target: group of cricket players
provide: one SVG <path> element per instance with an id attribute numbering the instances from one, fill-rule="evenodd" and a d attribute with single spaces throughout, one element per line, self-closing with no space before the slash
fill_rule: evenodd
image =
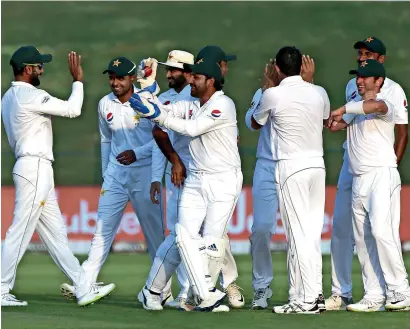
<path id="1" fill-rule="evenodd" d="M 71 282 L 60 285 L 61 294 L 83 306 L 92 304 L 113 292 L 116 285 L 98 282 L 98 275 L 109 253 L 127 203 L 131 202 L 144 234 L 152 264 L 145 283 L 137 297 L 144 309 L 155 311 L 172 308 L 188 311 L 227 312 L 232 308 L 245 307 L 245 297 L 237 283 L 238 271 L 230 246 L 227 228 L 241 192 L 243 179 L 238 148 L 239 138 L 238 121 L 244 120 L 250 131 L 260 130 L 253 181 L 253 220 L 251 242 L 253 298 L 250 309 L 266 309 L 272 296 L 273 273 L 270 243 L 276 228 L 276 213 L 279 208 L 288 243 L 287 258 L 289 294 L 287 302 L 272 309 L 275 314 L 318 314 L 324 311 L 344 310 L 362 312 L 410 310 L 410 289 L 401 250 L 399 233 L 401 180 L 397 168 L 404 154 L 408 138 L 407 100 L 400 85 L 388 78 L 384 66 L 386 49 L 382 41 L 374 36 L 354 43 L 358 61 L 346 88 L 346 104 L 331 112 L 327 91 L 313 82 L 315 64 L 312 57 L 303 55 L 296 47 L 282 47 L 266 65 L 261 88 L 256 91 L 245 118 L 238 118 L 234 101 L 223 92 L 228 67 L 237 56 L 226 54 L 219 46 L 204 46 L 196 56 L 184 50 L 171 50 L 163 63 L 150 57 L 137 64 L 122 55 L 111 60 L 103 73 L 107 75 L 111 92 L 99 101 L 97 109 L 101 142 L 102 186 L 98 206 L 98 217 L 87 260 L 80 264 L 69 248 L 66 229 L 56 197 L 52 165 L 53 159 L 52 116 L 75 118 L 81 115 L 84 95 L 81 56 L 74 52 L 68 54 L 69 70 L 73 78 L 72 92 L 68 100 L 61 100 L 38 88 L 45 64 L 52 61 L 51 54 L 42 54 L 34 46 L 24 46 L 15 51 L 10 60 L 15 79 L 2 98 L 2 116 L 7 137 L 16 158 L 13 174 L 16 193 L 14 218 L 3 243 L 1 266 L 1 306 L 28 306 L 27 302 L 19 299 L 11 293 L 15 280 L 17 267 L 36 229 L 53 259 Z M 332 293 L 328 299 L 323 297 L 321 239 L 324 218 L 326 170 L 323 155 L 323 128 L 333 132 L 348 131 L 342 168 L 339 177 L 331 237 Z M 363 271 L 364 294 L 362 300 L 354 302 L 352 298 L 352 263 L 355 248 Z M 170 88 L 162 93 L 156 79 L 161 66 L 164 70 Z M 171 278 L 176 273 L 180 290 L 175 299 L 171 291 Z M 166 234 L 162 205 L 162 181 L 166 185 Z"/>

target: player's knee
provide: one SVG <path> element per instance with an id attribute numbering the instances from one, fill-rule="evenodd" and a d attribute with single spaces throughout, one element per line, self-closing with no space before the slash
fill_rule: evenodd
<path id="1" fill-rule="evenodd" d="M 371 234 L 373 235 L 374 239 L 378 241 L 382 240 L 382 241 L 389 237 L 390 236 L 388 230 L 386 233 L 386 230 L 384 226 L 382 225 L 378 225 L 376 222 L 375 225 L 372 225 Z"/>
<path id="2" fill-rule="evenodd" d="M 273 234 L 274 228 L 274 223 L 268 222 L 256 222 L 254 221 L 251 229 L 252 235 L 253 236 L 257 237 L 264 236 L 270 236 Z"/>

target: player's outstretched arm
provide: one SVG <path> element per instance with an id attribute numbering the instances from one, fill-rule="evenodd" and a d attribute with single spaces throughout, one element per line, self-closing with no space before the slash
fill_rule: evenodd
<path id="1" fill-rule="evenodd" d="M 38 90 L 38 94 L 33 101 L 28 104 L 21 104 L 27 109 L 35 112 L 64 117 L 73 118 L 78 117 L 81 113 L 84 95 L 82 79 L 83 81 L 83 71 L 81 65 L 81 56 L 72 51 L 68 55 L 69 71 L 73 78 L 72 93 L 67 101 L 59 99 L 50 95 L 46 92 L 42 90 Z"/>

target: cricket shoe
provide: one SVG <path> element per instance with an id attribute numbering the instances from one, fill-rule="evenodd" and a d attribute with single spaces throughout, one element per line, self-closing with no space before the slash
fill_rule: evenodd
<path id="1" fill-rule="evenodd" d="M 161 295 L 153 293 L 144 286 L 144 288 L 139 292 L 138 296 L 138 300 L 142 303 L 143 307 L 145 310 L 158 311 L 163 310 Z"/>
<path id="2" fill-rule="evenodd" d="M 74 286 L 70 285 L 67 283 L 62 283 L 60 287 L 60 291 L 64 298 L 68 300 L 74 300 L 76 299 L 75 290 Z"/>
<path id="3" fill-rule="evenodd" d="M 353 304 L 353 300 L 350 296 L 350 298 L 336 295 L 331 296 L 325 300 L 325 306 L 327 311 L 333 311 L 346 310 L 347 305 Z"/>
<path id="4" fill-rule="evenodd" d="M 187 298 L 185 303 L 180 305 L 178 308 L 178 310 L 185 311 L 189 311 L 187 312 L 194 311 L 198 311 L 195 309 L 196 305 L 195 302 L 191 299 Z M 220 305 L 214 308 L 213 308 L 211 312 L 216 313 L 225 312 L 229 312 L 230 310 L 230 308 L 228 306 L 224 305 Z"/>
<path id="5" fill-rule="evenodd" d="M 392 296 L 388 296 L 387 301 L 385 307 L 385 309 L 389 311 L 410 310 L 410 294 L 409 292 L 405 293 L 398 292 L 394 292 L 393 291 Z"/>
<path id="6" fill-rule="evenodd" d="M 318 306 L 317 299 L 316 301 L 312 303 L 308 303 L 295 301 L 288 304 L 286 304 L 282 306 L 277 306 L 273 307 L 272 312 L 272 313 L 285 314 L 320 314 L 320 311 Z"/>
<path id="7" fill-rule="evenodd" d="M 90 288 L 89 292 L 82 296 L 77 299 L 77 304 L 80 306 L 85 306 L 90 305 L 100 300 L 108 295 L 114 291 L 116 287 L 116 285 L 112 283 L 107 285 L 103 285 L 102 281 L 97 283 L 93 283 Z"/>
<path id="8" fill-rule="evenodd" d="M 265 287 L 267 288 L 263 288 L 257 289 L 254 293 L 254 295 L 251 306 L 251 309 L 257 310 L 260 309 L 264 309 L 268 307 L 268 301 L 272 296 L 272 291 L 270 287 Z"/>
<path id="9" fill-rule="evenodd" d="M 202 302 L 194 308 L 195 311 L 206 312 L 210 312 L 212 311 L 219 306 L 220 306 L 226 295 L 225 293 L 215 288 L 211 291 L 209 291 L 209 295 L 208 299 L 200 301 Z"/>
<path id="10" fill-rule="evenodd" d="M 23 301 L 19 300 L 13 295 L 9 293 L 5 293 L 1 295 L 1 307 L 18 306 L 26 306 L 29 304 L 25 301 Z"/>
<path id="11" fill-rule="evenodd" d="M 179 308 L 183 308 L 187 301 L 187 298 L 182 296 L 179 296 L 179 294 L 176 298 L 171 301 L 166 302 L 166 304 L 162 306 L 167 306 L 167 307 L 179 309 Z"/>
<path id="12" fill-rule="evenodd" d="M 317 302 L 320 313 L 325 312 L 326 310 L 324 295 L 323 294 L 319 294 L 317 300 Z"/>
<path id="13" fill-rule="evenodd" d="M 171 289 L 167 291 L 162 293 L 161 296 L 161 302 L 162 306 L 164 306 L 169 303 L 170 303 L 174 300 Z"/>
<path id="14" fill-rule="evenodd" d="M 238 286 L 237 286 L 234 281 L 233 283 L 229 284 L 227 288 L 223 291 L 225 292 L 227 296 L 229 301 L 229 305 L 233 308 L 240 308 L 244 306 L 245 304 L 245 299 L 242 293 L 241 292 L 243 289 Z"/>
<path id="15" fill-rule="evenodd" d="M 384 303 L 384 299 L 380 300 L 370 300 L 365 298 L 364 298 L 357 303 L 347 305 L 346 308 L 347 311 L 358 312 L 373 312 L 384 311 L 385 309 Z"/>

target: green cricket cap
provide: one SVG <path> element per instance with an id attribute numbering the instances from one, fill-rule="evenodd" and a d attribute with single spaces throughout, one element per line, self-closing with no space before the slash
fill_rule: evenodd
<path id="1" fill-rule="evenodd" d="M 386 48 L 382 41 L 376 37 L 372 36 L 361 41 L 357 41 L 354 45 L 355 50 L 356 49 L 364 48 L 374 53 L 377 53 L 381 55 L 386 55 Z"/>
<path id="2" fill-rule="evenodd" d="M 218 64 L 218 63 L 211 59 L 207 58 L 200 58 L 193 66 L 191 66 L 192 70 L 192 74 L 201 74 L 211 78 L 213 78 L 218 81 L 221 82 L 223 78 L 221 70 Z"/>
<path id="3" fill-rule="evenodd" d="M 213 45 L 209 45 L 207 46 L 206 46 L 200 50 L 196 57 L 196 61 L 200 60 L 201 58 L 205 58 L 212 59 L 216 62 L 237 60 L 237 56 L 235 55 L 229 55 L 224 52 L 221 47 Z"/>
<path id="4" fill-rule="evenodd" d="M 384 65 L 373 59 L 369 60 L 363 61 L 356 70 L 350 70 L 349 73 L 352 74 L 363 77 L 381 77 L 385 78 L 386 76 L 386 72 L 385 70 Z"/>
<path id="5" fill-rule="evenodd" d="M 109 62 L 108 67 L 104 72 L 103 70 L 103 74 L 108 73 L 106 72 L 114 73 L 118 76 L 136 75 L 136 64 L 130 60 L 125 57 L 116 57 Z"/>
<path id="6" fill-rule="evenodd" d="M 37 48 L 33 46 L 22 46 L 14 52 L 10 60 L 10 65 L 14 65 L 18 67 L 23 67 L 27 65 L 43 64 L 51 62 L 52 58 L 52 54 L 41 54 Z"/>

